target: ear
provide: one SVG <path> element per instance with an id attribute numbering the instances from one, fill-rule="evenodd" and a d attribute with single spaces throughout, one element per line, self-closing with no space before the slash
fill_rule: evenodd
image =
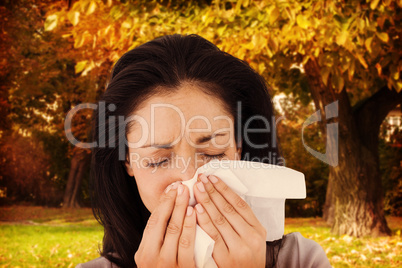
<path id="1" fill-rule="evenodd" d="M 134 177 L 133 170 L 130 164 L 130 161 L 127 157 L 125 163 L 126 170 L 129 176 L 133 177 L 133 175 Z"/>

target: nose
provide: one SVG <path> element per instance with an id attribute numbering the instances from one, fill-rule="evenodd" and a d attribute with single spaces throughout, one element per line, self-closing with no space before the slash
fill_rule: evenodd
<path id="1" fill-rule="evenodd" d="M 191 157 L 189 157 L 180 159 L 181 164 L 180 162 L 179 168 L 178 177 L 183 181 L 192 179 L 196 171 L 197 167 L 195 162 L 196 160 L 194 156 Z"/>
<path id="2" fill-rule="evenodd" d="M 203 164 L 198 163 L 197 158 L 197 156 L 195 152 L 182 152 L 182 154 L 177 154 L 176 156 L 175 163 L 176 161 L 175 173 L 174 175 L 176 179 L 178 179 L 182 181 L 184 181 L 192 179 L 198 167 L 202 165 Z"/>

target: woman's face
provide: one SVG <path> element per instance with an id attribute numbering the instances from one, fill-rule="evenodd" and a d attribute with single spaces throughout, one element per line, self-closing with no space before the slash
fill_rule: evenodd
<path id="1" fill-rule="evenodd" d="M 143 102 L 134 114 L 140 119 L 129 130 L 127 137 L 129 144 L 129 158 L 130 164 L 126 163 L 127 172 L 130 176 L 134 176 L 136 181 L 141 198 L 148 210 L 152 213 L 166 187 L 176 181 L 190 180 L 194 175 L 197 168 L 209 162 L 212 158 L 233 160 L 240 159 L 240 151 L 235 144 L 234 131 L 234 119 L 224 108 L 223 104 L 218 98 L 204 93 L 199 86 L 189 83 L 184 83 L 177 91 L 168 95 L 158 94 Z"/>

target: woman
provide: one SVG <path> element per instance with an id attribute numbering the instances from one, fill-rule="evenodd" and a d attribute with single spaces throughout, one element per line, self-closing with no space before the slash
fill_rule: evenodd
<path id="1" fill-rule="evenodd" d="M 288 235 L 279 241 L 265 242 L 266 232 L 246 203 L 217 177 L 200 176 L 199 181 L 194 187 L 194 193 L 198 204 L 194 207 L 188 206 L 189 190 L 179 182 L 192 178 L 197 168 L 212 159 L 249 160 L 277 164 L 279 157 L 275 131 L 271 132 L 275 122 L 272 105 L 264 80 L 244 62 L 222 51 L 206 40 L 196 35 L 173 35 L 159 38 L 144 44 L 126 53 L 116 64 L 106 91 L 100 101 L 107 107 L 104 121 L 97 112 L 94 117 L 94 141 L 106 141 L 105 145 L 94 149 L 91 167 L 93 208 L 95 216 L 104 227 L 104 233 L 102 257 L 82 265 L 81 267 L 110 267 L 114 265 L 122 267 L 193 267 L 195 227 L 197 223 L 215 242 L 213 257 L 218 267 L 273 267 L 276 263 L 285 267 L 295 265 L 304 267 L 329 265 L 324 252 L 319 245 L 297 233 Z"/>

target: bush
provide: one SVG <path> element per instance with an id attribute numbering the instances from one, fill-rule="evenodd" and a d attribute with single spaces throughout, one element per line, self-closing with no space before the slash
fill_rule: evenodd
<path id="1" fill-rule="evenodd" d="M 38 205 L 53 206 L 59 206 L 62 200 L 63 191 L 58 182 L 58 178 L 50 173 L 51 165 L 51 158 L 45 152 L 42 143 L 37 139 L 31 136 L 25 136 L 16 133 L 3 138 L 0 145 L 0 185 L 2 192 L 1 203 L 6 204 L 22 202 L 26 202 Z"/>

